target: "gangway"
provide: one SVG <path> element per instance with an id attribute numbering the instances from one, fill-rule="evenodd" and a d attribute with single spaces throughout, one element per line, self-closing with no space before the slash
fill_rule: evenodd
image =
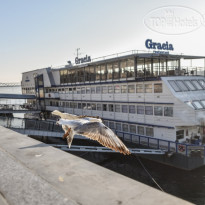
<path id="1" fill-rule="evenodd" d="M 106 147 L 94 146 L 85 146 L 71 145 L 71 146 L 69 149 L 67 145 L 49 144 L 49 145 L 60 149 L 66 151 L 70 151 L 87 152 L 101 152 L 116 153 L 116 152 Z M 132 154 L 146 154 L 163 155 L 165 154 L 165 150 L 154 149 L 150 149 L 132 148 L 128 148 Z"/>

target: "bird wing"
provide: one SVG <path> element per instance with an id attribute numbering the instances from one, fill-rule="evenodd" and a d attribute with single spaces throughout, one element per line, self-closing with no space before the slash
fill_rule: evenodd
<path id="1" fill-rule="evenodd" d="M 71 114 L 67 113 L 63 113 L 57 110 L 55 110 L 51 113 L 54 115 L 60 116 L 61 118 L 71 120 L 79 119 L 80 118 L 76 115 Z"/>
<path id="2" fill-rule="evenodd" d="M 59 124 L 63 126 L 68 126 L 68 127 L 73 129 L 84 124 L 85 123 L 89 122 L 88 121 L 83 119 L 71 120 L 65 119 L 61 119 L 58 121 L 58 125 Z"/>
<path id="3" fill-rule="evenodd" d="M 80 125 L 73 129 L 76 134 L 84 135 L 86 137 L 97 141 L 104 146 L 116 151 L 120 151 L 118 152 L 125 154 L 123 155 L 130 154 L 131 154 L 129 150 L 123 143 L 114 133 L 113 131 L 102 123 L 100 122 L 89 122 Z"/>

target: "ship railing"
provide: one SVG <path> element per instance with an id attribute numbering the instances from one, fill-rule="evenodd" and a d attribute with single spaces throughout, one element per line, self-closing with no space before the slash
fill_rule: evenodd
<path id="1" fill-rule="evenodd" d="M 2 126 L 8 128 L 20 129 L 31 130 L 51 131 L 56 132 L 63 132 L 62 128 L 59 124 L 58 126 L 55 121 L 50 121 L 34 119 L 18 118 L 0 117 L 0 126 Z"/>
<path id="2" fill-rule="evenodd" d="M 200 145 L 181 143 L 171 141 L 162 139 L 135 134 L 129 133 L 128 132 L 116 131 L 116 134 L 125 141 L 140 145 L 140 146 L 153 149 L 159 149 L 167 151 L 169 153 L 177 153 L 181 154 L 185 156 L 192 156 L 205 157 L 205 145 Z M 18 118 L 0 117 L 0 126 L 1 126 L 12 129 L 12 128 L 30 130 L 50 131 L 53 132 L 62 132 L 63 134 L 63 128 L 59 125 L 57 125 L 55 121 L 40 120 L 34 119 Z"/>
<path id="3" fill-rule="evenodd" d="M 123 56 L 136 54 L 143 53 L 153 53 L 153 51 L 149 50 L 128 50 L 130 51 L 121 52 L 113 54 L 108 55 L 95 58 L 94 58 L 90 61 L 94 62 L 102 60 L 106 60 L 107 59 L 121 57 Z"/>
<path id="4" fill-rule="evenodd" d="M 169 153 L 176 153 L 181 154 L 185 156 L 194 156 L 205 157 L 205 145 L 198 145 L 192 144 L 180 143 L 172 141 L 151 137 L 129 133 L 128 132 L 116 131 L 116 134 L 120 137 L 125 141 L 137 144 L 141 146 L 150 148 L 157 149 L 165 150 Z"/>
<path id="5" fill-rule="evenodd" d="M 0 104 L 0 110 L 23 110 L 21 111 L 26 110 L 24 111 L 31 110 L 37 110 L 37 107 L 35 105 L 23 104 L 12 104 L 14 105 L 10 104 Z"/>

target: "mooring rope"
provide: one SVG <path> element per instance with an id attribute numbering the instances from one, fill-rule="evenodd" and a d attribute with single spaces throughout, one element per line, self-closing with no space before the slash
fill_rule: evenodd
<path id="1" fill-rule="evenodd" d="M 164 191 L 161 187 L 152 176 L 146 168 L 138 156 L 132 155 L 137 158 L 143 168 L 149 176 L 151 179 L 157 186 L 163 193 Z"/>

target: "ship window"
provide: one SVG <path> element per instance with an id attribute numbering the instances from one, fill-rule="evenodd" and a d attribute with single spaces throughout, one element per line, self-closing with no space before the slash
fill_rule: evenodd
<path id="1" fill-rule="evenodd" d="M 73 94 L 77 94 L 77 91 L 75 86 L 73 89 Z"/>
<path id="2" fill-rule="evenodd" d="M 101 65 L 101 80 L 106 80 L 106 74 L 107 74 L 105 65 Z"/>
<path id="3" fill-rule="evenodd" d="M 95 92 L 95 87 L 91 87 L 91 93 L 94 94 Z"/>
<path id="4" fill-rule="evenodd" d="M 68 83 L 67 74 L 68 76 L 68 71 L 66 70 L 64 70 L 64 81 L 63 79 L 64 83 Z"/>
<path id="5" fill-rule="evenodd" d="M 201 105 L 199 101 L 194 101 L 192 102 L 193 106 L 197 109 L 203 109 L 203 106 Z"/>
<path id="6" fill-rule="evenodd" d="M 135 93 L 135 85 L 128 85 L 128 93 Z"/>
<path id="7" fill-rule="evenodd" d="M 137 106 L 137 114 L 144 114 L 144 106 L 139 106 L 141 105 Z"/>
<path id="8" fill-rule="evenodd" d="M 143 84 L 136 84 L 136 93 L 144 93 Z"/>
<path id="9" fill-rule="evenodd" d="M 122 112 L 124 113 L 128 113 L 128 106 L 126 105 L 122 105 Z"/>
<path id="10" fill-rule="evenodd" d="M 179 80 L 177 80 L 176 83 L 178 84 L 182 91 L 188 91 L 189 90 L 186 85 L 185 85 L 183 81 Z"/>
<path id="11" fill-rule="evenodd" d="M 107 104 L 103 104 L 103 111 L 107 111 Z"/>
<path id="12" fill-rule="evenodd" d="M 107 120 L 103 120 L 103 122 L 108 128 L 108 121 Z"/>
<path id="13" fill-rule="evenodd" d="M 70 79 L 71 83 L 75 83 L 76 81 L 76 79 L 75 70 L 71 70 L 70 73 Z"/>
<path id="14" fill-rule="evenodd" d="M 70 108 L 74 108 L 74 102 L 70 102 Z M 86 107 L 86 104 L 85 105 Z"/>
<path id="15" fill-rule="evenodd" d="M 68 82 L 71 83 L 73 82 L 73 77 L 74 79 L 73 72 L 72 70 L 68 70 Z"/>
<path id="16" fill-rule="evenodd" d="M 107 64 L 107 80 L 112 79 L 113 73 L 113 69 L 112 64 Z"/>
<path id="17" fill-rule="evenodd" d="M 131 125 L 129 126 L 130 130 L 130 133 L 132 133 L 136 134 L 136 125 Z"/>
<path id="18" fill-rule="evenodd" d="M 162 83 L 157 83 L 159 84 L 154 84 L 154 93 L 162 93 Z"/>
<path id="19" fill-rule="evenodd" d="M 136 105 L 129 105 L 129 113 L 136 113 L 135 106 Z"/>
<path id="20" fill-rule="evenodd" d="M 64 73 L 62 69 L 60 72 L 60 83 L 63 84 L 64 82 Z"/>
<path id="21" fill-rule="evenodd" d="M 184 81 L 184 82 L 188 87 L 191 91 L 197 90 L 196 89 L 192 83 L 191 81 L 187 80 Z"/>
<path id="22" fill-rule="evenodd" d="M 117 62 L 116 61 L 113 65 L 113 79 L 119 79 L 119 73 L 120 75 L 119 71 L 120 71 L 119 67 L 119 63 Z"/>
<path id="23" fill-rule="evenodd" d="M 96 88 L 96 93 L 99 94 L 101 93 L 101 88 L 102 87 L 98 86 Z"/>
<path id="24" fill-rule="evenodd" d="M 148 115 L 153 115 L 153 106 L 145 106 L 145 114 Z"/>
<path id="25" fill-rule="evenodd" d="M 154 109 L 154 115 L 158 116 L 162 116 L 163 114 L 162 106 L 155 106 Z"/>
<path id="26" fill-rule="evenodd" d="M 68 93 L 69 89 L 70 88 L 65 88 L 65 92 Z M 54 89 L 53 92 L 55 92 Z"/>
<path id="27" fill-rule="evenodd" d="M 204 89 L 205 87 L 205 81 L 203 80 L 198 80 L 200 84 Z"/>
<path id="28" fill-rule="evenodd" d="M 113 93 L 113 86 L 108 86 L 108 93 Z"/>
<path id="29" fill-rule="evenodd" d="M 145 93 L 152 93 L 152 84 L 145 84 Z"/>
<path id="30" fill-rule="evenodd" d="M 185 138 L 184 137 L 184 130 L 179 130 L 177 131 L 176 132 L 176 138 L 177 140 Z"/>
<path id="31" fill-rule="evenodd" d="M 102 110 L 102 105 L 101 104 L 97 104 L 97 110 L 100 111 Z"/>
<path id="32" fill-rule="evenodd" d="M 81 87 L 81 94 L 85 94 L 85 87 Z"/>
<path id="33" fill-rule="evenodd" d="M 121 88 L 121 93 L 127 93 L 127 85 L 122 85 Z"/>
<path id="34" fill-rule="evenodd" d="M 86 87 L 86 94 L 90 94 L 91 92 L 91 88 L 90 87 Z"/>
<path id="35" fill-rule="evenodd" d="M 115 111 L 114 110 L 114 108 L 113 104 L 109 104 L 108 106 L 108 110 L 111 112 Z"/>
<path id="36" fill-rule="evenodd" d="M 170 80 L 168 81 L 169 83 L 176 92 L 180 92 L 181 90 L 178 86 L 174 80 Z"/>
<path id="37" fill-rule="evenodd" d="M 138 133 L 140 135 L 144 135 L 144 127 L 140 126 L 137 127 Z"/>
<path id="38" fill-rule="evenodd" d="M 98 79 L 98 82 L 101 78 L 101 71 L 100 66 L 99 64 L 96 68 L 96 82 Z"/>
<path id="39" fill-rule="evenodd" d="M 96 110 L 96 104 L 94 103 L 92 103 L 91 108 L 92 106 L 92 110 Z"/>
<path id="40" fill-rule="evenodd" d="M 78 103 L 78 109 L 82 109 L 82 104 L 80 103 Z"/>
<path id="41" fill-rule="evenodd" d="M 173 117 L 173 107 L 164 107 L 164 116 L 168 116 Z"/>
<path id="42" fill-rule="evenodd" d="M 67 78 L 67 82 L 69 83 L 73 82 L 71 80 L 71 73 L 72 73 L 69 69 L 68 71 Z"/>
<path id="43" fill-rule="evenodd" d="M 90 66 L 90 81 L 95 81 L 95 70 L 94 66 Z"/>
<path id="44" fill-rule="evenodd" d="M 202 87 L 197 80 L 193 80 L 192 82 L 198 90 L 202 90 L 203 88 Z"/>
<path id="45" fill-rule="evenodd" d="M 127 62 L 126 70 L 127 74 L 127 78 L 134 77 L 134 59 L 128 59 Z"/>
<path id="46" fill-rule="evenodd" d="M 153 128 L 146 127 L 146 136 L 150 136 L 153 137 L 154 135 L 154 133 Z"/>
<path id="47" fill-rule="evenodd" d="M 81 88 L 79 87 L 77 87 L 77 94 L 80 94 L 81 92 Z"/>
<path id="48" fill-rule="evenodd" d="M 81 68 L 77 70 L 78 80 L 80 82 L 84 82 L 84 68 Z"/>
<path id="49" fill-rule="evenodd" d="M 91 104 L 89 103 L 87 103 L 87 109 L 90 110 L 91 110 Z"/>
<path id="50" fill-rule="evenodd" d="M 116 130 L 121 131 L 121 123 L 115 123 L 116 129 Z"/>
<path id="51" fill-rule="evenodd" d="M 74 103 L 74 108 L 77 108 L 77 103 Z"/>
<path id="52" fill-rule="evenodd" d="M 113 125 L 115 125 L 113 121 L 110 121 L 109 124 L 109 128 L 111 129 L 115 129 L 115 126 Z"/>
<path id="53" fill-rule="evenodd" d="M 90 78 L 89 67 L 86 67 L 84 72 L 86 73 L 84 73 L 85 77 L 85 81 L 90 81 Z"/>
<path id="54" fill-rule="evenodd" d="M 202 100 L 201 103 L 205 109 L 205 100 Z"/>
<path id="55" fill-rule="evenodd" d="M 120 93 L 120 86 L 119 85 L 115 85 L 114 88 L 115 93 Z"/>
<path id="56" fill-rule="evenodd" d="M 128 132 L 128 125 L 126 124 L 122 124 L 122 128 L 123 132 Z"/>
<path id="57" fill-rule="evenodd" d="M 65 102 L 62 102 L 62 106 L 65 107 Z"/>
<path id="58" fill-rule="evenodd" d="M 124 60 L 120 62 L 121 72 L 121 76 L 119 77 L 123 78 L 126 78 L 126 61 Z"/>
<path id="59" fill-rule="evenodd" d="M 137 61 L 137 77 L 141 78 L 144 77 L 144 62 L 145 64 L 144 58 L 138 58 Z"/>
<path id="60" fill-rule="evenodd" d="M 102 86 L 102 93 L 104 94 L 108 93 L 108 87 L 106 86 Z"/>
<path id="61" fill-rule="evenodd" d="M 86 104 L 87 103 L 82 103 L 82 109 L 87 109 Z"/>
<path id="62" fill-rule="evenodd" d="M 69 94 L 72 94 L 72 88 L 69 88 Z"/>
<path id="63" fill-rule="evenodd" d="M 117 104 L 115 106 L 115 112 L 121 112 L 120 106 L 121 105 Z"/>

